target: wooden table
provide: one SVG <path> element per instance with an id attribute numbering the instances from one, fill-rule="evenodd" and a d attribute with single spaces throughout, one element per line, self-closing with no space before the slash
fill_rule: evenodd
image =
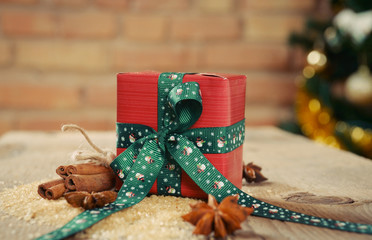
<path id="1" fill-rule="evenodd" d="M 315 143 L 305 138 L 287 133 L 272 127 L 261 127 L 257 128 L 247 128 L 244 149 L 244 158 L 246 163 L 251 161 L 263 167 L 263 173 L 270 180 L 259 184 L 250 184 L 244 183 L 243 190 L 257 198 L 282 207 L 312 215 L 340 220 L 372 224 L 372 160 L 366 159 L 347 152 L 338 150 Z M 0 190 L 11 187 L 48 178 L 54 179 L 56 166 L 66 163 L 70 153 L 80 147 L 87 147 L 81 135 L 77 133 L 39 132 L 8 132 L 0 138 Z M 248 225 L 256 233 L 248 239 L 372 239 L 372 236 L 338 231 L 292 223 L 288 223 L 251 216 Z M 0 239 L 28 239 L 29 233 L 41 227 L 13 217 L 3 217 L 4 213 L 0 212 Z M 114 149 L 115 145 L 115 132 L 88 132 L 92 139 L 99 146 Z M 234 239 L 246 239 L 240 235 Z M 53 229 L 49 227 L 45 227 L 48 231 Z"/>

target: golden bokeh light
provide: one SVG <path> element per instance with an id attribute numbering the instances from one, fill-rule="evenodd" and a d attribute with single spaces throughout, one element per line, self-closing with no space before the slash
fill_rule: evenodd
<path id="1" fill-rule="evenodd" d="M 322 53 L 316 50 L 312 50 L 307 56 L 307 62 L 311 65 L 312 65 L 316 66 L 321 67 L 325 65 L 327 61 L 327 57 Z"/>
<path id="2" fill-rule="evenodd" d="M 303 70 L 303 73 L 304 77 L 308 78 L 312 78 L 315 74 L 315 70 L 314 68 L 310 66 L 306 66 Z"/>
<path id="3" fill-rule="evenodd" d="M 311 99 L 308 104 L 308 107 L 311 112 L 316 113 L 316 112 L 320 111 L 321 106 L 319 100 L 315 99 Z"/>

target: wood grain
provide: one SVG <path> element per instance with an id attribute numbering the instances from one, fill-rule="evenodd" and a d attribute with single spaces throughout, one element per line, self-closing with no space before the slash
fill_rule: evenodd
<path id="1" fill-rule="evenodd" d="M 274 128 L 257 128 L 253 129 L 247 129 L 246 140 L 244 148 L 245 162 L 253 161 L 263 168 L 263 174 L 268 177 L 269 181 L 257 184 L 243 184 L 243 190 L 257 198 L 275 205 L 304 213 L 321 217 L 372 224 L 372 185 L 370 173 L 372 173 L 372 161 L 355 155 L 351 153 L 334 149 L 311 141 L 302 137 L 293 135 Z M 343 232 L 299 224 L 276 221 L 256 217 L 250 219 L 250 224 L 256 233 L 265 239 L 372 239 L 372 236 Z"/>
<path id="2" fill-rule="evenodd" d="M 263 174 L 270 179 L 266 182 L 249 184 L 243 181 L 244 191 L 261 200 L 296 211 L 321 217 L 372 224 L 372 161 L 355 155 L 351 153 L 338 150 L 312 142 L 304 138 L 287 133 L 272 127 L 261 127 L 259 128 L 247 128 L 244 149 L 244 158 L 246 163 L 252 161 L 263 168 Z M 0 189 L 4 188 L 55 177 L 55 168 L 60 165 L 68 163 L 69 155 L 78 148 L 88 148 L 80 134 L 72 133 L 42 132 L 10 132 L 0 137 Z M 289 223 L 257 217 L 250 217 L 242 229 L 232 239 L 372 239 L 372 236 L 327 229 L 293 223 Z M 31 232 L 43 227 L 47 231 L 54 229 L 49 226 L 41 226 L 11 217 L 4 217 L 4 213 L 0 213 L 0 239 L 28 239 Z M 104 148 L 115 149 L 115 132 L 90 132 L 89 134 L 95 143 Z"/>

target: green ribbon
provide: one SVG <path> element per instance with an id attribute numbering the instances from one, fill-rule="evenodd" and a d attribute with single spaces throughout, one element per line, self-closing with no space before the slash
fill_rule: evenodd
<path id="1" fill-rule="evenodd" d="M 238 147 L 241 146 L 244 140 L 244 120 L 227 127 L 198 128 L 194 129 L 189 129 L 182 133 L 182 136 L 188 139 L 203 153 L 226 153 L 234 150 Z M 158 194 L 164 195 L 181 196 L 180 185 L 181 187 L 181 171 L 182 169 L 170 153 L 166 151 L 165 163 L 158 175 L 158 183 L 157 188 Z M 156 133 L 154 129 L 145 125 L 124 123 L 117 123 L 117 148 L 128 148 L 137 139 L 152 135 Z M 141 147 L 139 146 L 135 152 L 134 155 L 129 158 L 123 155 L 120 155 L 116 158 L 115 163 L 112 167 L 114 171 L 121 180 L 125 180 L 123 168 L 129 170 L 131 167 L 130 163 L 136 161 L 138 155 L 138 151 Z M 147 162 L 153 162 L 151 156 L 147 156 Z M 181 146 L 186 153 L 187 153 L 187 148 L 185 146 Z M 201 165 L 199 165 L 200 171 L 205 167 Z M 167 136 L 171 138 L 175 136 Z"/>
<path id="2" fill-rule="evenodd" d="M 188 129 L 181 134 L 186 137 L 195 144 L 202 153 L 213 154 L 227 153 L 234 150 L 238 147 L 242 145 L 244 141 L 245 122 L 244 119 L 230 126 L 224 127 L 198 128 Z M 117 148 L 128 148 L 132 144 L 134 140 L 157 132 L 154 129 L 148 126 L 139 124 L 121 123 L 116 123 L 117 141 Z"/>
<path id="3" fill-rule="evenodd" d="M 239 205 L 255 208 L 253 215 L 274 219 L 352 232 L 372 234 L 372 225 L 339 221 L 302 214 L 272 205 L 256 199 L 245 193 L 231 183 L 208 161 L 193 140 L 185 136 L 185 131 L 196 122 L 202 111 L 202 102 L 197 83 L 189 82 L 190 83 L 175 84 L 173 88 L 168 89 L 170 93 L 167 100 L 161 102 L 170 102 L 168 110 L 165 106 L 161 115 L 162 127 L 159 127 L 158 132 L 148 127 L 139 124 L 136 131 L 139 137 L 139 129 L 149 133 L 136 139 L 128 148 L 113 161 L 111 166 L 124 182 L 118 194 L 116 201 L 101 208 L 85 211 L 73 219 L 63 227 L 43 236 L 37 239 L 63 239 L 89 227 L 111 214 L 139 203 L 145 197 L 167 163 L 167 157 L 179 165 L 203 191 L 216 197 L 219 202 L 229 195 L 239 195 Z M 159 78 L 159 84 L 176 80 L 184 74 L 170 73 L 162 73 Z M 119 134 L 119 144 L 125 143 L 126 139 L 122 140 Z M 169 173 L 163 174 L 163 179 L 169 177 Z M 220 129 L 214 129 L 216 134 L 220 133 Z M 193 91 L 198 94 L 185 94 Z M 129 129 L 137 127 L 128 125 Z M 180 87 L 184 90 L 177 92 Z M 227 129 L 221 128 L 222 132 Z M 164 191 L 169 192 L 169 188 Z"/>

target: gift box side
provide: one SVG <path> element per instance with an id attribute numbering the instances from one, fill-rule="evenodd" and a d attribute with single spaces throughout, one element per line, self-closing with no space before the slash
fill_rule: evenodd
<path id="1" fill-rule="evenodd" d="M 218 74 L 224 76 L 228 76 L 228 78 L 216 77 L 217 76 L 189 75 L 185 75 L 183 82 L 189 82 L 194 81 L 198 82 L 202 93 L 203 103 L 203 112 L 199 119 L 191 128 L 214 127 L 229 126 L 244 119 L 245 103 L 246 76 L 242 75 L 228 75 Z"/>
<path id="2" fill-rule="evenodd" d="M 231 152 L 223 154 L 204 154 L 205 156 L 217 170 L 221 172 L 227 179 L 237 187 L 240 188 L 242 187 L 242 168 L 243 146 L 240 147 Z M 195 182 L 182 170 L 181 179 L 181 195 L 194 198 L 207 199 L 207 194 L 203 192 Z M 149 193 L 156 194 L 157 192 L 157 182 L 156 180 Z M 120 189 L 121 185 L 121 181 L 117 176 L 117 183 L 116 188 Z M 117 154 L 122 153 L 126 149 L 122 148 L 118 148 Z M 212 184 L 215 180 L 210 180 Z"/>
<path id="3" fill-rule="evenodd" d="M 214 167 L 218 170 L 232 183 L 238 188 L 242 188 L 242 152 L 243 148 L 241 145 L 240 147 L 231 152 L 223 154 L 204 154 L 207 159 L 211 162 Z M 182 183 L 181 188 L 181 192 L 182 196 L 186 196 L 194 198 L 207 199 L 207 194 L 201 190 L 195 182 L 183 171 L 181 177 L 181 181 Z M 208 179 L 208 183 L 207 181 L 206 184 L 214 185 L 219 179 Z"/>
<path id="4" fill-rule="evenodd" d="M 119 73 L 117 76 L 117 122 L 143 124 L 151 127 L 157 130 L 157 107 L 157 81 L 153 80 L 158 78 L 159 73 L 153 72 L 149 72 L 147 73 Z"/>
<path id="5" fill-rule="evenodd" d="M 197 122 L 191 128 L 229 126 L 244 119 L 245 109 L 246 76 L 242 75 L 232 75 L 216 74 L 223 77 L 217 77 L 213 75 L 209 75 L 201 77 L 198 75 L 186 75 L 183 82 L 196 81 L 199 83 L 203 99 L 203 111 L 201 116 Z M 242 185 L 242 165 L 243 161 L 242 146 L 233 151 L 223 154 L 204 154 L 205 156 L 212 164 L 218 170 L 231 182 L 240 189 Z M 185 172 L 182 172 L 182 176 L 181 195 L 198 198 L 207 198 L 207 196 Z M 214 99 L 211 101 L 204 101 L 204 99 Z M 214 184 L 213 180 L 208 184 Z"/>

